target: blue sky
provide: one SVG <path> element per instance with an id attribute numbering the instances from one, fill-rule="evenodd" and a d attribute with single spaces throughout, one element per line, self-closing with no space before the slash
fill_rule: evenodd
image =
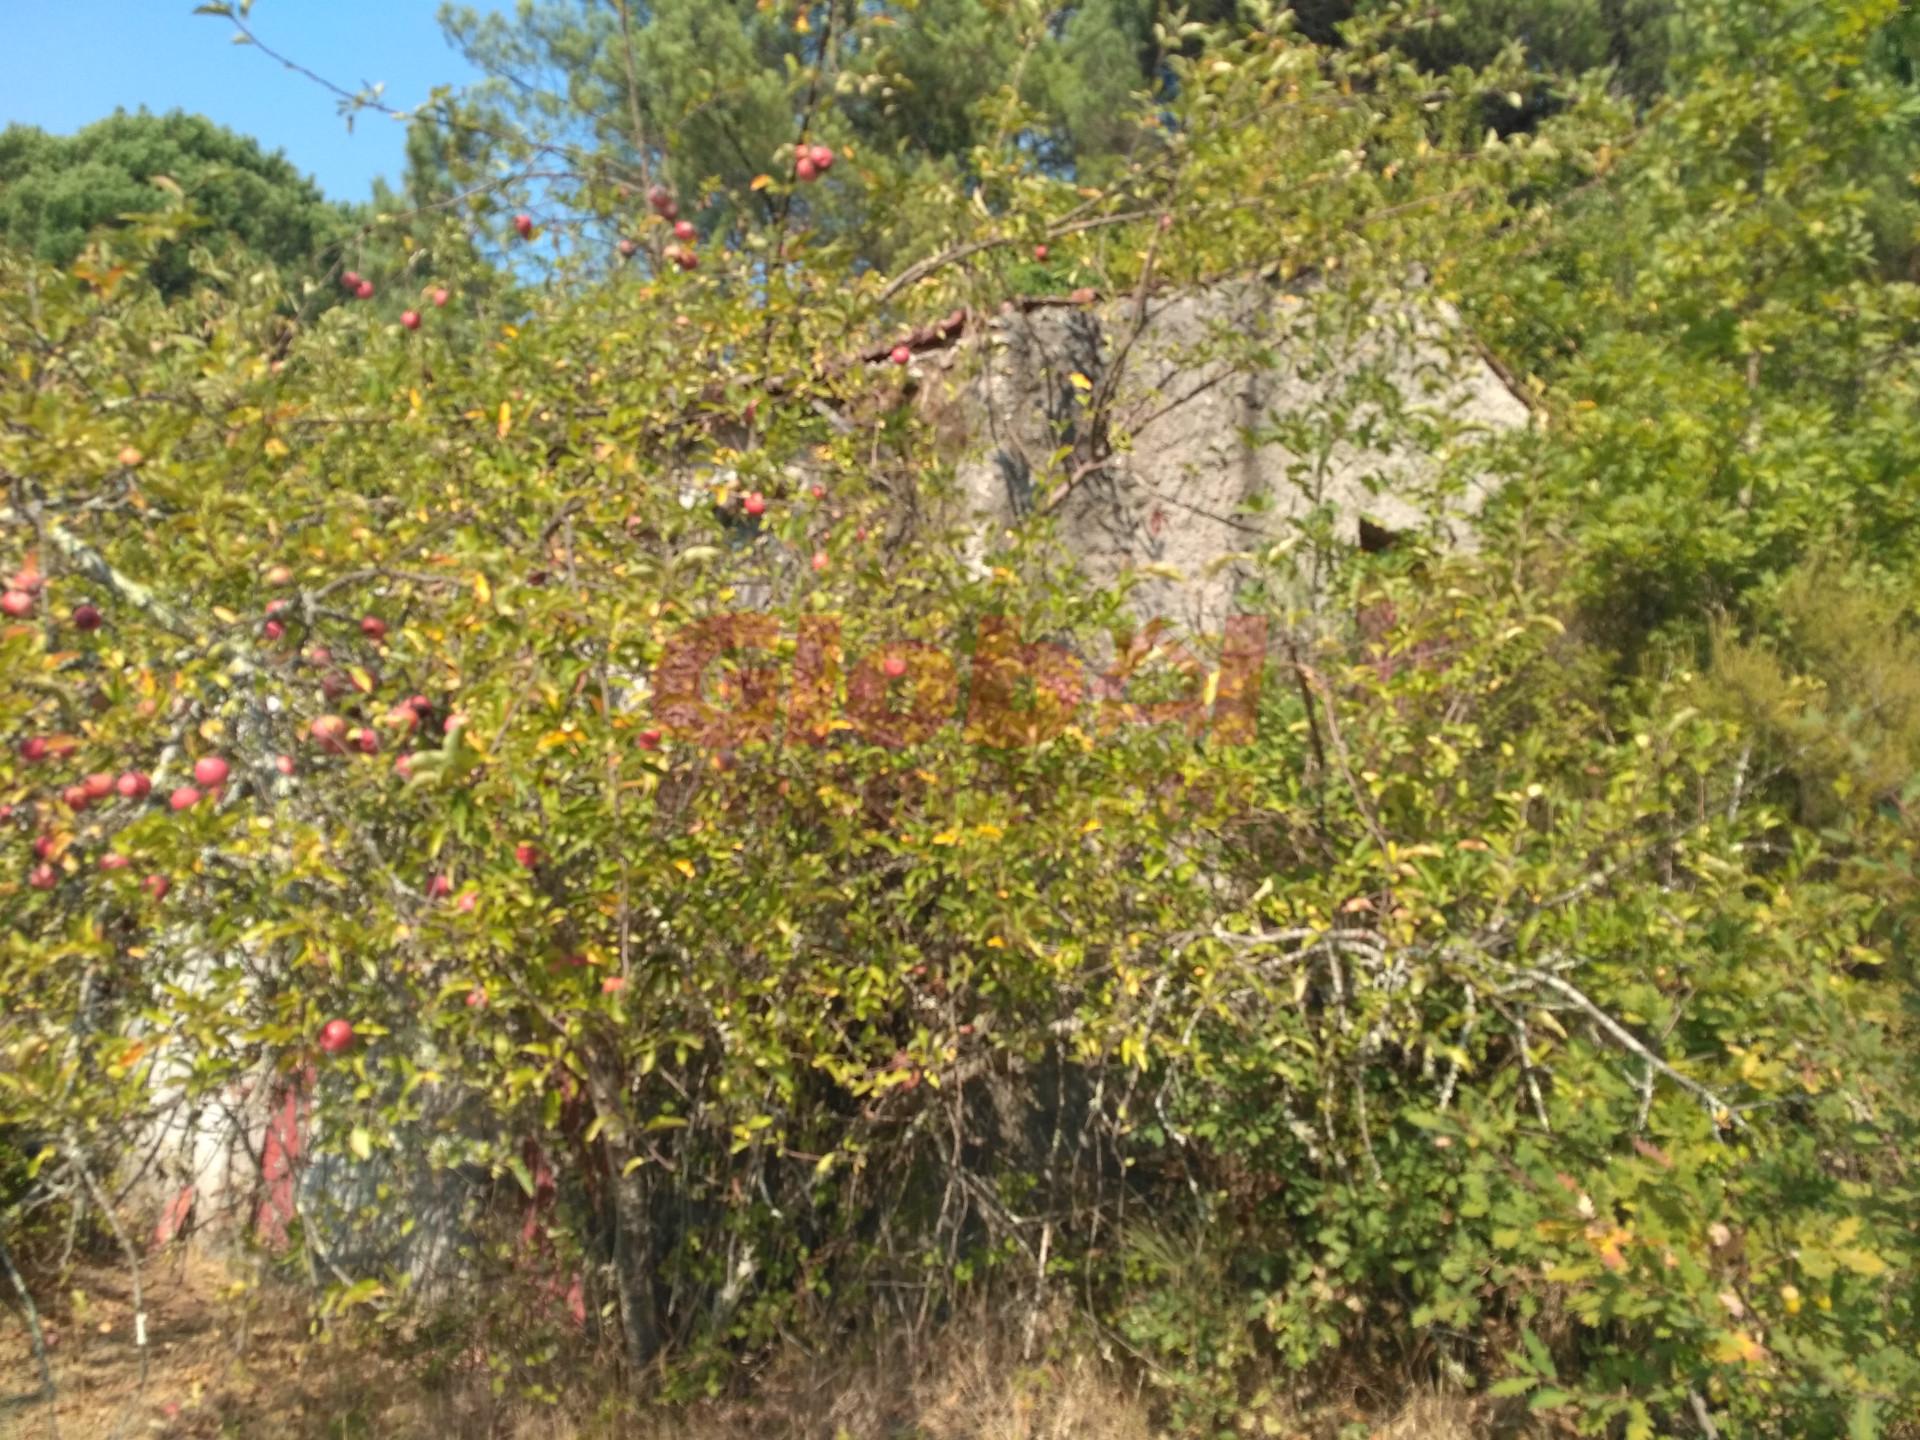
<path id="1" fill-rule="evenodd" d="M 196 111 L 284 153 L 336 200 L 364 199 L 376 174 L 397 181 L 403 164 L 403 126 L 392 119 L 362 111 L 350 136 L 331 93 L 278 65 L 253 47 L 232 45 L 229 21 L 192 14 L 197 0 L 8 0 L 0 52 L 0 127 L 17 121 L 66 134 L 119 108 Z M 444 41 L 435 18 L 439 0 L 256 0 L 248 22 L 266 44 L 348 89 L 385 81 L 385 102 L 403 109 L 422 103 L 436 84 L 461 84 L 477 77 Z M 508 8 L 507 0 L 467 0 L 479 9 Z"/>

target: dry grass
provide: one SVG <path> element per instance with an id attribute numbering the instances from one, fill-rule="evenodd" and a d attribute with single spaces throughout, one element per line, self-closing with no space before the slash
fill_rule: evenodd
<path id="1" fill-rule="evenodd" d="M 59 1394 L 55 1410 L 61 1440 L 252 1440 L 809 1440 L 1176 1440 L 1151 1419 L 1147 1399 L 1122 1370 L 1071 1337 L 1067 1322 L 1041 1326 L 1034 1359 L 1024 1357 L 1018 1328 L 978 1315 L 951 1324 L 932 1344 L 842 1363 L 795 1351 L 763 1371 L 750 1399 L 640 1412 L 621 1398 L 593 1354 L 572 1354 L 554 1363 L 556 1402 L 495 1397 L 484 1370 L 458 1368 L 429 1381 L 419 1356 L 391 1345 L 330 1341 L 311 1333 L 296 1304 L 253 1292 L 236 1299 L 230 1273 L 209 1258 L 170 1261 L 147 1278 L 152 1368 L 142 1386 L 131 1342 L 131 1305 L 121 1276 L 107 1269 L 75 1278 L 86 1299 L 48 1299 Z M 1400 1389 L 1393 1403 L 1364 1405 L 1349 1399 L 1267 1412 L 1257 1429 L 1279 1440 L 1329 1440 L 1355 1421 L 1370 1425 L 1374 1440 L 1470 1440 L 1495 1433 L 1475 1403 Z M 47 1406 L 27 1398 L 33 1372 L 21 1326 L 0 1321 L 0 1435 L 12 1440 L 52 1434 Z"/>

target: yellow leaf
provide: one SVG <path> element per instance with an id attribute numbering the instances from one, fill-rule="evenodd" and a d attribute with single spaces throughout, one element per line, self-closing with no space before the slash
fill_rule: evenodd
<path id="1" fill-rule="evenodd" d="M 1092 383 L 1084 374 L 1076 371 L 1070 374 L 1069 381 L 1074 388 L 1084 391 L 1089 391 L 1093 388 Z"/>
<path id="2" fill-rule="evenodd" d="M 1081 828 L 1082 835 L 1095 833 L 1102 828 L 1101 823 L 1097 818 L 1089 818 Z"/>
<path id="3" fill-rule="evenodd" d="M 473 590 L 477 603 L 485 607 L 491 603 L 491 591 L 490 586 L 484 574 L 476 573 L 473 577 Z"/>
<path id="4" fill-rule="evenodd" d="M 512 415 L 510 403 L 506 401 L 502 401 L 499 408 L 496 426 L 497 438 L 504 440 L 508 435 L 512 426 Z"/>
<path id="5" fill-rule="evenodd" d="M 692 863 L 684 859 L 678 859 L 673 862 L 675 868 L 681 872 L 688 880 L 696 877 L 696 870 Z"/>
<path id="6" fill-rule="evenodd" d="M 290 453 L 289 447 L 278 436 L 270 437 L 264 442 L 263 449 L 268 456 L 275 458 L 283 458 Z"/>
<path id="7" fill-rule="evenodd" d="M 769 175 L 763 173 L 756 176 L 750 183 L 750 191 L 759 191 L 764 189 L 772 183 Z"/>
<path id="8" fill-rule="evenodd" d="M 959 838 L 957 831 L 948 830 L 932 837 L 931 843 L 937 846 L 952 846 L 958 844 Z"/>
<path id="9" fill-rule="evenodd" d="M 977 827 L 977 833 L 984 838 L 991 840 L 996 840 L 1003 837 L 1004 832 L 1000 827 L 990 824 L 983 824 Z"/>
<path id="10" fill-rule="evenodd" d="M 419 389 L 416 387 L 409 390 L 410 409 L 416 413 L 422 408 L 422 398 Z"/>

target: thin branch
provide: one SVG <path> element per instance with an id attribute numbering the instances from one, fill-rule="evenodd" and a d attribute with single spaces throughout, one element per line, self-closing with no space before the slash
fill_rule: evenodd
<path id="1" fill-rule="evenodd" d="M 4 1268 L 20 1304 L 28 1331 L 31 1349 L 40 1375 L 42 1397 L 46 1403 L 49 1435 L 58 1440 L 59 1431 L 56 1409 L 56 1388 L 48 1358 L 44 1335 L 36 1307 L 4 1241 L 4 1234 L 0 1232 L 0 1268 Z"/>

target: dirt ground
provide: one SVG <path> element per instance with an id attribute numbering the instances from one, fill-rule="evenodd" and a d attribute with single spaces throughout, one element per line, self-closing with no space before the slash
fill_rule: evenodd
<path id="1" fill-rule="evenodd" d="M 336 1343 L 313 1333 L 296 1303 L 250 1291 L 219 1261 L 190 1253 L 157 1259 L 143 1270 L 149 1342 L 147 1375 L 142 1380 L 125 1274 L 112 1268 L 88 1268 L 75 1275 L 65 1296 L 40 1296 L 58 1393 L 51 1407 L 41 1397 L 26 1333 L 15 1310 L 0 1310 L 0 1440 L 225 1440 L 632 1440 L 1160 1440 L 1139 1398 L 1094 1358 L 1023 1366 L 984 1336 L 958 1337 L 922 1375 L 838 1374 L 817 1364 L 770 1381 L 767 1399 L 751 1408 L 714 1406 L 662 1416 L 637 1416 L 588 1368 L 551 1403 L 496 1397 L 483 1374 L 430 1385 L 390 1347 Z M 1328 1405 L 1311 1414 L 1274 1416 L 1260 1427 L 1278 1440 L 1320 1440 L 1365 1419 L 1373 1440 L 1470 1440 L 1491 1433 L 1463 1400 L 1405 1394 L 1370 1418 L 1354 1404 Z"/>

